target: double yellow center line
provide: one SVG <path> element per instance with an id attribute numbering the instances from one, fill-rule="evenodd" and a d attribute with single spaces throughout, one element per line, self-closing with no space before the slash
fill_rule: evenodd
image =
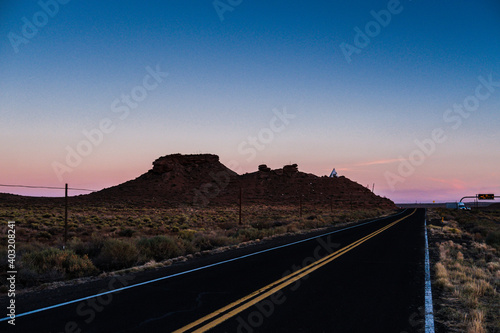
<path id="1" fill-rule="evenodd" d="M 193 332 L 198 333 L 205 332 L 263 300 L 280 290 L 302 278 L 321 267 L 327 264 L 358 246 L 369 239 L 374 237 L 415 213 L 416 208 L 412 213 L 362 238 L 339 250 L 321 259 L 274 282 L 264 287 L 259 289 L 248 295 L 210 314 L 175 331 L 173 333 Z"/>

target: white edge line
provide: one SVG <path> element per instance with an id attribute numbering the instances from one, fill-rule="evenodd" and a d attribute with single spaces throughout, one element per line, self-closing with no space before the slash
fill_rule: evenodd
<path id="1" fill-rule="evenodd" d="M 298 241 L 286 244 L 272 248 L 263 250 L 245 255 L 204 266 L 170 275 L 166 276 L 119 288 L 108 291 L 85 297 L 65 302 L 42 308 L 19 314 L 16 314 L 16 318 L 33 314 L 48 310 L 83 301 L 93 298 L 117 292 L 152 283 L 182 275 L 220 265 L 263 253 L 309 241 L 318 238 L 343 231 L 355 228 L 389 218 L 398 216 L 406 212 L 407 208 L 404 211 L 394 215 L 378 218 L 370 221 L 330 232 Z M 9 320 L 11 317 L 5 317 L 0 319 L 0 322 Z"/>
<path id="2" fill-rule="evenodd" d="M 426 219 L 424 223 L 425 233 L 425 333 L 435 333 L 434 322 L 433 307 L 432 294 L 430 272 L 430 266 L 429 253 L 427 231 L 427 223 Z"/>

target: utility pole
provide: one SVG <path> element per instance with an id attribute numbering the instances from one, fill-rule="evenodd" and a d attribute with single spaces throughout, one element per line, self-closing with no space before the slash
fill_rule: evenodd
<path id="1" fill-rule="evenodd" d="M 240 187 L 239 196 L 239 225 L 243 224 L 242 223 L 242 187 Z"/>
<path id="2" fill-rule="evenodd" d="M 303 207 L 302 198 L 302 194 L 300 194 L 299 197 L 299 216 L 301 219 L 302 215 L 302 205 Z"/>
<path id="3" fill-rule="evenodd" d="M 66 247 L 67 243 L 68 225 L 68 185 L 66 182 L 65 187 L 65 221 L 64 240 L 64 250 Z"/>
<path id="4" fill-rule="evenodd" d="M 374 189 L 375 183 L 373 183 L 372 189 L 372 193 L 374 193 Z"/>

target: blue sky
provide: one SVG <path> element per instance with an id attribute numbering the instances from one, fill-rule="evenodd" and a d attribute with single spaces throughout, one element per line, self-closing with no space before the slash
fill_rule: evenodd
<path id="1" fill-rule="evenodd" d="M 261 162 L 277 168 L 290 162 L 298 163 L 301 170 L 321 175 L 328 174 L 334 166 L 344 175 L 362 184 L 376 184 L 376 192 L 397 201 L 446 201 L 481 192 L 500 192 L 498 165 L 500 87 L 496 87 L 455 130 L 443 117 L 446 111 L 473 95 L 482 78 L 500 82 L 500 5 L 497 1 L 457 2 L 406 1 L 316 2 L 254 1 L 219 1 L 232 9 L 219 15 L 212 1 L 131 1 L 111 2 L 74 0 L 63 3 L 48 1 L 4 1 L 0 7 L 0 76 L 1 153 L 0 183 L 56 185 L 67 183 L 74 187 L 104 188 L 134 178 L 148 170 L 156 157 L 173 153 L 214 153 L 243 172 L 253 172 Z M 397 167 L 416 150 L 415 140 L 426 141 L 435 128 L 442 128 L 448 137 L 410 173 L 402 175 Z M 366 25 L 376 21 L 371 13 L 385 11 L 392 6 L 398 9 L 386 26 L 379 25 L 369 42 L 347 61 L 340 44 L 355 45 L 356 27 L 366 33 Z M 121 119 L 123 112 L 114 112 L 111 105 L 125 95 L 141 92 L 148 69 L 169 73 Z M 103 118 L 111 122 L 114 129 L 92 144 L 89 153 L 71 166 L 66 161 L 68 150 L 82 148 L 87 137 L 82 133 L 98 129 Z M 251 148 L 249 138 L 266 134 L 276 110 L 293 115 L 283 129 L 262 142 L 254 157 L 241 153 Z M 40 19 L 37 33 L 16 45 L 26 21 L 33 24 Z M 8 189 L 12 192 L 34 195 L 53 195 L 48 192 Z"/>

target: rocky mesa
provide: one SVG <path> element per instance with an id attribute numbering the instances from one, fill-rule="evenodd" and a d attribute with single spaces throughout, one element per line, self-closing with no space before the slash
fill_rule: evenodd
<path id="1" fill-rule="evenodd" d="M 376 195 L 363 186 L 342 176 L 333 178 L 324 176 L 319 176 L 299 171 L 298 164 L 286 165 L 282 168 L 273 170 L 266 165 L 260 165 L 255 172 L 239 175 L 222 164 L 217 155 L 209 154 L 183 155 L 179 153 L 161 157 L 154 161 L 152 169 L 135 179 L 122 184 L 80 197 L 82 199 L 124 203 L 138 205 L 166 207 L 191 206 L 216 206 L 238 204 L 241 195 L 243 202 L 248 204 L 277 205 L 297 204 L 301 201 L 316 205 L 329 205 L 339 208 L 369 208 L 373 207 L 388 208 L 396 208 L 391 200 Z"/>

